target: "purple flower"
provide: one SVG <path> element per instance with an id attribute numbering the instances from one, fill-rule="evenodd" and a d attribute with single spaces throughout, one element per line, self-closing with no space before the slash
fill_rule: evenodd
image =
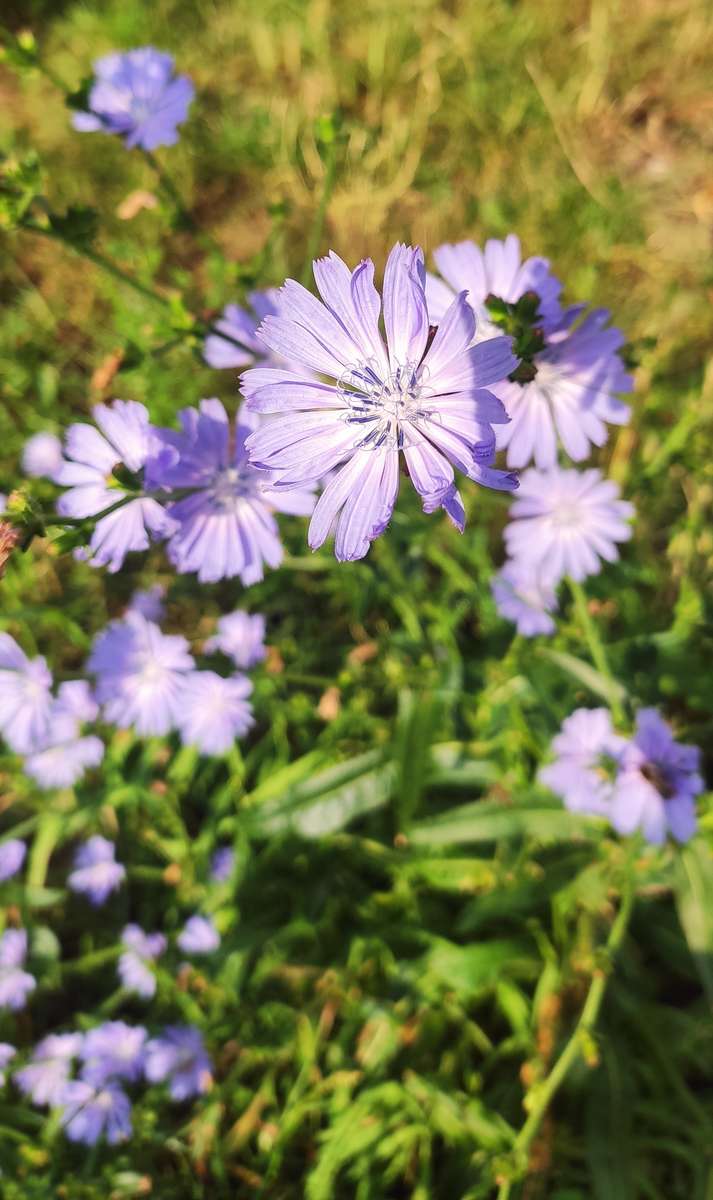
<path id="1" fill-rule="evenodd" d="M 132 596 L 126 614 L 133 613 L 141 615 L 148 621 L 158 623 L 164 615 L 165 606 L 163 602 L 166 592 L 165 585 L 155 584 L 146 589 L 136 591 Z"/>
<path id="2" fill-rule="evenodd" d="M 67 1082 L 57 1096 L 57 1103 L 62 1107 L 61 1122 L 67 1136 L 71 1141 L 93 1146 L 103 1134 L 108 1143 L 113 1145 L 128 1138 L 131 1133 L 131 1106 L 128 1098 L 121 1088 L 112 1083 L 98 1089 L 83 1080 Z"/>
<path id="3" fill-rule="evenodd" d="M 579 470 L 556 467 L 545 473 L 532 468 L 522 475 L 520 492 L 511 507 L 511 520 L 505 530 L 505 539 L 509 555 L 524 567 L 535 569 L 554 586 L 566 574 L 578 582 L 601 570 L 601 559 L 611 562 L 619 558 L 616 543 L 627 540 L 632 534 L 628 522 L 635 512 L 631 504 L 620 499 L 618 484 L 604 478 L 598 469 Z"/>
<path id="4" fill-rule="evenodd" d="M 148 736 L 165 734 L 176 725 L 180 712 L 187 673 L 195 668 L 186 639 L 179 635 L 166 635 L 154 624 L 137 613 L 131 613 L 126 618 L 112 622 L 96 639 L 87 668 L 97 676 L 96 692 L 106 720 L 123 728 L 133 726 L 138 734 Z"/>
<path id="5" fill-rule="evenodd" d="M 582 708 L 574 711 L 563 723 L 560 733 L 553 739 L 552 748 L 556 756 L 555 761 L 540 769 L 539 780 L 562 799 L 569 810 L 610 817 L 611 810 L 612 782 L 628 742 L 613 731 L 609 710 L 602 708 L 594 709 Z"/>
<path id="6" fill-rule="evenodd" d="M 81 1078 L 99 1089 L 109 1082 L 118 1078 L 134 1081 L 140 1077 L 143 1071 L 144 1049 L 147 1033 L 143 1027 L 129 1025 L 122 1021 L 109 1021 L 92 1029 L 85 1034 L 80 1053 L 82 1063 Z"/>
<path id="7" fill-rule="evenodd" d="M 0 732 L 10 748 L 17 753 L 27 753 L 47 735 L 53 701 L 51 692 L 52 676 L 43 657 L 28 659 L 11 636 L 0 632 Z"/>
<path id="8" fill-rule="evenodd" d="M 617 328 L 607 326 L 610 314 L 604 309 L 593 310 L 578 324 L 573 324 L 581 312 L 581 305 L 566 310 L 559 327 L 547 336 L 545 348 L 534 356 L 535 379 L 524 384 L 508 381 L 499 384 L 494 389 L 505 405 L 512 422 L 497 432 L 498 449 L 507 447 L 507 466 L 521 468 L 532 460 L 540 468 L 551 468 L 557 463 L 557 438 L 571 459 L 581 461 L 589 456 L 592 446 L 602 446 L 608 438 L 607 423 L 621 425 L 629 421 L 630 409 L 615 394 L 632 391 L 633 382 L 617 353 L 625 339 Z"/>
<path id="9" fill-rule="evenodd" d="M 695 799 L 705 788 L 700 772 L 700 750 L 696 747 L 677 743 L 668 725 L 654 708 L 639 710 L 634 736 L 623 754 L 613 791 L 611 815 L 612 824 L 619 833 L 629 834 L 639 827 L 648 843 L 663 844 L 668 832 L 681 843 L 688 841 L 697 830 Z"/>
<path id="10" fill-rule="evenodd" d="M 244 611 L 238 610 L 220 618 L 217 625 L 217 633 L 205 641 L 204 649 L 207 654 L 220 651 L 232 659 L 236 666 L 244 670 L 249 669 L 265 658 L 266 650 L 264 643 L 266 624 L 265 617 L 260 614 L 250 614 Z"/>
<path id="11" fill-rule="evenodd" d="M 160 146 L 175 144 L 178 139 L 177 126 L 185 120 L 194 94 L 193 86 L 188 76 L 175 76 L 173 57 L 150 46 L 121 53 L 115 52 L 96 60 L 94 64 L 95 79 L 88 98 L 89 112 L 74 112 L 72 119 L 73 128 L 82 132 L 100 132 L 121 135 L 127 148 L 139 147 L 146 150 L 153 150 Z"/>
<path id="12" fill-rule="evenodd" d="M 36 982 L 32 975 L 22 969 L 27 951 L 27 935 L 25 930 L 7 929 L 0 939 L 0 1009 L 20 1010 L 25 1007 L 27 996 L 36 986 Z"/>
<path id="13" fill-rule="evenodd" d="M 275 568 L 282 561 L 283 551 L 273 510 L 308 516 L 314 507 L 314 496 L 307 486 L 287 497 L 273 488 L 269 478 L 249 465 L 245 444 L 247 436 L 256 426 L 256 420 L 242 409 L 238 414 L 232 452 L 230 427 L 225 409 L 218 399 L 201 400 L 200 408 L 183 409 L 179 416 L 183 431 L 160 430 L 163 449 L 148 467 L 152 486 L 195 489 L 192 494 L 170 504 L 168 512 L 178 526 L 168 543 L 169 558 L 180 573 L 197 572 L 201 583 L 239 576 L 245 587 L 262 579 L 264 563 Z"/>
<path id="14" fill-rule="evenodd" d="M 177 944 L 184 953 L 201 955 L 214 952 L 220 945 L 220 937 L 211 918 L 207 918 L 199 915 L 194 915 L 188 919 L 177 939 Z"/>
<path id="15" fill-rule="evenodd" d="M 211 860 L 211 879 L 215 882 L 224 882 L 228 880 L 232 874 L 235 863 L 235 853 L 231 847 L 220 847 L 215 852 Z"/>
<path id="16" fill-rule="evenodd" d="M 536 570 L 510 559 L 492 579 L 491 588 L 500 615 L 515 623 L 518 633 L 528 637 L 553 634 L 556 623 L 549 614 L 557 609 L 557 600 L 554 588 L 540 578 Z"/>
<path id="17" fill-rule="evenodd" d="M 221 317 L 215 324 L 215 329 L 228 335 L 229 340 L 213 332 L 206 338 L 203 355 L 206 362 L 212 367 L 218 369 L 241 368 L 262 360 L 272 358 L 263 343 L 256 335 L 259 324 L 267 315 L 277 315 L 278 289 L 272 288 L 250 293 L 248 299 L 252 312 L 233 304 L 226 306 Z"/>
<path id="18" fill-rule="evenodd" d="M 520 241 L 516 235 L 511 234 L 503 242 L 495 239 L 487 241 L 483 252 L 473 241 L 441 245 L 434 253 L 434 259 L 442 279 L 428 272 L 426 279 L 426 295 L 430 320 L 434 324 L 440 324 L 456 296 L 463 291 L 467 292 L 467 298 L 477 317 L 476 339 L 479 341 L 498 336 L 500 331 L 490 318 L 486 303 L 488 296 L 492 295 L 509 302 L 515 302 L 530 290 L 536 292 L 539 297 L 540 326 L 545 329 L 553 328 L 559 322 L 561 311 L 559 303 L 560 283 L 550 271 L 548 259 L 533 256 L 522 263 Z"/>
<path id="19" fill-rule="evenodd" d="M 122 940 L 125 951 L 119 959 L 118 971 L 121 982 L 125 989 L 145 999 L 152 998 L 156 990 L 156 979 L 151 965 L 166 949 L 166 938 L 160 933 L 146 934 L 137 924 L 129 924 L 123 929 Z"/>
<path id="20" fill-rule="evenodd" d="M 63 463 L 62 446 L 60 439 L 53 434 L 43 432 L 35 435 L 28 439 L 24 446 L 22 454 L 22 468 L 25 474 L 32 477 L 46 477 L 53 479 Z"/>
<path id="21" fill-rule="evenodd" d="M 30 1097 L 35 1105 L 55 1105 L 64 1086 L 68 1081 L 72 1060 L 80 1053 L 84 1035 L 77 1033 L 66 1034 L 50 1035 L 39 1042 L 35 1048 L 30 1064 L 13 1074 L 14 1081 L 23 1094 Z"/>
<path id="22" fill-rule="evenodd" d="M 102 905 L 111 893 L 119 887 L 125 878 L 126 872 L 123 865 L 115 861 L 115 849 L 113 844 L 99 835 L 94 835 L 78 849 L 74 861 L 74 869 L 68 878 L 68 885 L 73 891 L 87 895 L 91 903 L 96 906 Z"/>
<path id="23" fill-rule="evenodd" d="M 340 561 L 362 558 L 390 521 L 398 492 L 400 452 L 427 513 L 442 506 L 459 529 L 465 524 L 463 506 L 454 481 L 454 466 L 472 479 L 490 487 L 510 490 L 517 486 L 514 476 L 491 468 L 496 447 L 492 425 L 508 420 L 502 404 L 486 387 L 505 377 L 517 364 L 507 337 L 472 346 L 477 321 L 463 291 L 455 298 L 433 338 L 426 305 L 423 252 L 398 244 L 389 255 L 382 289 L 386 345 L 379 330 L 380 298 L 373 284 L 374 263 L 366 259 L 352 273 L 334 253 L 314 263 L 315 278 L 324 304 L 291 279 L 280 292 L 280 316 L 266 318 L 259 331 L 267 347 L 329 378 L 333 383 L 302 378 L 288 369 L 257 368 L 245 372 L 240 385 L 252 411 L 280 416 L 256 430 L 247 441 L 251 463 L 274 474 L 274 484 L 283 491 L 312 484 L 340 466 L 327 484 L 315 508 L 309 530 L 309 545 L 316 550 L 335 527 L 335 554 Z"/>
<path id="24" fill-rule="evenodd" d="M 154 1083 L 168 1080 L 170 1097 L 178 1102 L 194 1096 L 206 1093 L 211 1087 L 211 1062 L 206 1052 L 201 1034 L 197 1029 L 189 1026 L 174 1026 L 165 1028 L 162 1036 L 148 1042 L 146 1046 L 145 1073 L 147 1080 Z"/>
<path id="25" fill-rule="evenodd" d="M 93 408 L 94 418 L 101 432 L 86 423 L 71 425 L 66 436 L 66 461 L 56 474 L 55 482 L 70 489 L 58 501 L 57 509 L 60 514 L 78 518 L 93 517 L 131 494 L 115 480 L 114 469 L 120 464 L 136 476 L 142 469 L 153 447 L 153 435 L 146 408 L 138 402 L 117 400 L 110 406 L 99 404 Z M 121 567 L 127 552 L 148 549 L 150 534 L 156 537 L 166 536 L 173 527 L 164 509 L 154 498 L 136 497 L 97 522 L 89 546 L 92 565 L 106 565 L 111 573 Z"/>
<path id="26" fill-rule="evenodd" d="M 184 744 L 197 746 L 201 753 L 208 755 L 220 755 L 226 753 L 234 743 L 237 737 L 244 735 L 254 723 L 252 707 L 247 699 L 252 690 L 252 684 L 244 675 L 237 675 L 224 678 L 211 671 L 198 671 L 187 676 L 177 719 L 177 726 Z"/>
<path id="27" fill-rule="evenodd" d="M 82 680 L 63 683 L 58 690 L 58 696 L 52 707 L 48 732 L 45 738 L 37 744 L 37 749 L 25 759 L 24 771 L 43 788 L 59 788 L 70 787 L 80 779 L 88 768 L 96 766 L 101 762 L 104 752 L 104 743 L 96 736 L 80 736 L 81 723 L 94 720 L 98 713 L 98 707 L 87 682 Z"/>
<path id="28" fill-rule="evenodd" d="M 0 1086 L 4 1086 L 6 1076 L 5 1069 L 11 1060 L 16 1054 L 16 1048 L 9 1044 L 0 1042 Z"/>
<path id="29" fill-rule="evenodd" d="M 23 864 L 26 854 L 26 846 L 20 839 L 11 839 L 0 844 L 0 882 L 4 882 L 17 874 Z"/>

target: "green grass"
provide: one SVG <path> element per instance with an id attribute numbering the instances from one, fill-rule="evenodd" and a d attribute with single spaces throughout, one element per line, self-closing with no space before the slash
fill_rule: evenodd
<path id="1" fill-rule="evenodd" d="M 7 754 L 0 761 L 0 828 L 31 821 L 30 885 L 3 885 L 4 917 L 29 925 L 39 986 L 28 1016 L 0 1015 L 0 1037 L 27 1050 L 46 1032 L 116 1016 L 152 1027 L 186 1019 L 202 1027 L 216 1064 L 214 1089 L 191 1109 L 137 1090 L 131 1143 L 88 1153 L 72 1147 L 10 1088 L 0 1096 L 0 1192 L 10 1200 L 118 1198 L 303 1200 L 710 1200 L 713 1190 L 713 810 L 703 798 L 700 835 L 686 852 L 628 849 L 593 822 L 572 819 L 532 780 L 561 721 L 576 705 L 603 702 L 578 611 L 566 597 L 555 638 L 525 642 L 495 615 L 488 580 L 503 556 L 504 498 L 469 488 L 465 537 L 403 493 L 391 528 L 362 563 L 338 566 L 327 548 L 306 562 L 304 521 L 281 523 L 293 562 L 248 591 L 173 576 L 159 549 L 107 577 L 40 541 L 12 561 L 1 586 L 0 626 L 48 659 L 59 678 L 79 673 L 94 633 L 121 611 L 133 589 L 157 579 L 170 585 L 168 625 L 200 644 L 220 613 L 242 604 L 267 614 L 273 658 L 255 677 L 257 726 L 238 757 L 199 760 L 171 743 L 113 734 L 103 769 L 72 793 L 38 793 Z M 111 139 L 73 134 L 60 92 L 39 72 L 0 75 L 0 146 L 11 155 L 37 148 L 50 207 L 90 205 L 102 214 L 96 249 L 205 320 L 251 287 L 302 275 L 312 247 L 382 261 L 395 239 L 424 244 L 518 232 L 527 252 L 549 255 L 570 297 L 610 307 L 637 360 L 633 419 L 596 457 L 637 507 L 635 537 L 618 563 L 587 584 L 588 604 L 627 705 L 654 704 L 709 755 L 713 736 L 712 628 L 713 376 L 710 12 L 690 0 L 533 4 L 416 0 L 123 3 L 26 4 L 5 20 L 34 28 L 43 61 L 73 90 L 101 52 L 150 42 L 173 52 L 198 94 L 178 147 L 157 152 L 203 233 L 197 238 L 176 223 L 166 200 L 125 220 L 118 210 L 136 191 L 159 194 L 152 166 Z M 176 317 L 54 242 L 3 230 L 0 337 L 0 492 L 14 488 L 22 442 L 40 428 L 61 431 L 100 398 L 142 399 L 161 423 L 206 394 L 237 406 L 235 374 L 209 371 L 192 339 L 175 335 Z M 192 974 L 165 967 L 149 1009 L 118 995 L 113 963 L 117 934 L 128 919 L 172 933 L 201 905 L 213 910 L 224 937 L 220 956 Z M 115 838 L 130 881 L 113 905 L 92 914 L 64 888 L 76 838 L 97 830 Z M 595 1031 L 584 1029 L 566 1079 L 520 1160 L 512 1146 L 582 1011 L 603 969 L 608 981 Z M 232 838 L 239 858 L 235 879 L 222 889 L 205 884 L 211 848 Z M 604 948 L 630 876 L 637 896 L 615 967 Z M 329 184 L 328 129 L 335 128 L 333 190 Z M 126 353 L 120 372 L 108 379 L 116 351 Z"/>

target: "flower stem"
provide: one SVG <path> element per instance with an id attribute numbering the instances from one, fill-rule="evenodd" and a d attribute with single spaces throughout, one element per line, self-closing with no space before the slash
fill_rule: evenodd
<path id="1" fill-rule="evenodd" d="M 602 955 L 604 961 L 595 969 L 581 1014 L 573 1033 L 546 1079 L 534 1089 L 527 1119 L 513 1143 L 512 1156 L 518 1174 L 500 1180 L 497 1200 L 508 1200 L 513 1182 L 527 1170 L 528 1152 L 539 1130 L 548 1108 L 571 1068 L 582 1053 L 596 1025 L 615 959 L 624 939 L 633 907 L 635 888 L 631 867 L 629 863 L 619 910 L 612 924 Z"/>
<path id="2" fill-rule="evenodd" d="M 186 204 L 178 188 L 153 152 L 144 149 L 143 154 L 158 179 L 159 185 L 174 207 L 177 216 L 184 227 L 192 232 L 207 250 L 221 252 L 220 248 L 211 235 L 205 232 L 200 226 Z"/>
<path id="3" fill-rule="evenodd" d="M 608 704 L 615 722 L 621 724 L 625 718 L 621 701 L 621 689 L 611 672 L 604 644 L 600 636 L 598 628 L 589 611 L 586 594 L 580 583 L 568 578 L 568 583 L 573 599 L 578 619 L 584 633 L 593 663 L 603 679 L 606 687 Z"/>

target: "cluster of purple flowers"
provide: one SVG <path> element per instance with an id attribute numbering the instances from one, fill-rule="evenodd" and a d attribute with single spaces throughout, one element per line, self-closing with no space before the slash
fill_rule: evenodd
<path id="1" fill-rule="evenodd" d="M 265 656 L 263 616 L 238 610 L 219 619 L 216 634 L 205 642 L 206 654 L 221 653 L 241 669 L 226 677 L 212 670 L 199 670 L 184 636 L 164 634 L 157 623 L 162 614 L 161 587 L 136 594 L 124 617 L 110 623 L 97 637 L 86 667 L 97 681 L 94 689 L 84 680 L 66 681 L 53 694 L 51 674 L 43 657 L 29 659 L 9 635 L 0 632 L 0 735 L 12 751 L 23 756 L 24 771 L 42 788 L 69 787 L 79 781 L 87 769 L 100 765 L 105 747 L 98 735 L 82 733 L 82 727 L 98 719 L 122 728 L 131 727 L 141 736 L 162 735 L 177 730 L 184 744 L 196 746 L 205 755 L 223 755 L 254 723 L 250 701 L 252 682 L 241 672 L 258 664 Z M 4 868 L 0 844 L 0 879 Z"/>
<path id="2" fill-rule="evenodd" d="M 638 711 L 634 734 L 628 739 L 614 731 L 608 709 L 577 709 L 563 722 L 562 729 L 552 742 L 555 760 L 540 770 L 539 779 L 560 797 L 569 810 L 606 817 L 620 834 L 631 834 L 638 829 L 651 844 L 662 844 L 669 834 L 679 842 L 687 842 L 696 831 L 695 799 L 705 788 L 700 773 L 700 751 L 698 747 L 678 744 L 670 728 L 655 709 L 648 708 Z"/>
<path id="3" fill-rule="evenodd" d="M 0 636 L 0 734 L 11 750 L 23 757 L 24 770 L 41 787 L 67 787 L 77 782 L 88 768 L 98 766 L 105 750 L 98 736 L 82 734 L 82 727 L 96 718 L 99 709 L 88 684 L 81 680 L 62 683 L 54 696 L 52 675 L 43 657 L 28 658 L 10 635 L 3 632 Z"/>
<path id="4" fill-rule="evenodd" d="M 52 1034 L 39 1042 L 26 1065 L 13 1073 L 13 1080 L 20 1091 L 39 1107 L 50 1107 L 58 1111 L 61 1125 L 70 1141 L 94 1146 L 103 1136 L 109 1144 L 115 1144 L 131 1136 L 131 1104 L 126 1088 L 143 1080 L 151 1084 L 167 1083 L 170 1098 L 179 1102 L 205 1093 L 211 1088 L 211 1063 L 199 1031 L 192 1026 L 168 1026 L 156 1038 L 149 1038 L 146 1028 L 114 1019 L 83 1033 Z M 0 1065 L 5 1066 L 17 1053 L 14 1047 L 4 1044 L 0 1048 Z M 79 1064 L 76 1078 L 71 1078 L 75 1063 Z"/>

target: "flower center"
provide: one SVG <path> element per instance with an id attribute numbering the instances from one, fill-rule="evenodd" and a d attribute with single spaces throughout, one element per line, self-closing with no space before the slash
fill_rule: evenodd
<path id="1" fill-rule="evenodd" d="M 235 467 L 230 467 L 220 472 L 215 476 L 209 492 L 210 498 L 215 507 L 224 511 L 234 511 L 237 501 L 251 493 L 253 489 L 247 476 L 243 474 Z"/>
<path id="2" fill-rule="evenodd" d="M 356 444 L 356 448 L 378 448 L 388 444 L 402 449 L 405 439 L 405 427 L 431 415 L 425 400 L 431 394 L 425 383 L 425 369 L 413 363 L 401 365 L 384 379 L 372 363 L 363 363 L 347 369 L 338 381 L 338 387 L 347 404 L 345 419 L 348 424 L 364 427 L 363 432 Z"/>
<path id="3" fill-rule="evenodd" d="M 659 793 L 664 800 L 671 799 L 674 794 L 674 790 L 663 769 L 656 764 L 652 763 L 646 763 L 640 769 L 643 776 Z"/>

